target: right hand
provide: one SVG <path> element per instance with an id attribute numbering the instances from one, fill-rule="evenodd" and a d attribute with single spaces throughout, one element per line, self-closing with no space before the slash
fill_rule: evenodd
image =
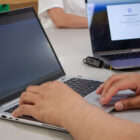
<path id="1" fill-rule="evenodd" d="M 117 74 L 113 75 L 109 78 L 97 89 L 96 93 L 101 95 L 100 101 L 103 105 L 108 103 L 111 99 L 112 97 L 116 95 L 119 91 L 129 89 L 134 91 L 136 96 L 131 98 L 127 98 L 119 101 L 115 104 L 115 109 L 119 111 L 127 110 L 132 109 L 140 108 L 140 74 L 136 73 L 127 74 Z"/>

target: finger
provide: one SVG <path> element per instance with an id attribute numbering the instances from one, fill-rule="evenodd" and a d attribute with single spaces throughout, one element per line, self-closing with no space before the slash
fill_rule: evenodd
<path id="1" fill-rule="evenodd" d="M 115 94 L 119 93 L 117 92 L 123 90 L 128 89 L 132 90 L 136 88 L 134 84 L 132 84 L 131 80 L 128 79 L 130 78 L 126 78 L 124 79 L 123 79 L 117 82 L 115 82 L 107 92 L 108 93 L 106 93 L 103 95 L 102 95 L 100 100 L 101 104 L 107 104 Z"/>
<path id="2" fill-rule="evenodd" d="M 53 81 L 49 81 L 49 82 L 44 83 L 39 86 L 44 87 L 51 85 L 53 82 Z"/>
<path id="3" fill-rule="evenodd" d="M 29 92 L 23 92 L 20 98 L 19 103 L 20 105 L 25 104 L 30 104 L 34 105 L 38 99 L 36 94 Z"/>
<path id="4" fill-rule="evenodd" d="M 104 95 L 113 84 L 118 81 L 128 77 L 129 74 L 115 74 L 113 75 L 105 81 L 104 86 L 102 90 L 102 93 L 100 94 Z"/>
<path id="5" fill-rule="evenodd" d="M 104 86 L 104 83 L 102 84 L 97 88 L 96 93 L 97 94 L 101 94 L 102 91 Z"/>
<path id="6" fill-rule="evenodd" d="M 15 117 L 22 117 L 23 115 L 28 116 L 35 117 L 35 113 L 36 111 L 33 105 L 22 105 L 20 106 L 11 114 Z"/>
<path id="7" fill-rule="evenodd" d="M 135 96 L 137 97 L 127 98 L 120 101 L 115 104 L 115 109 L 118 111 L 120 111 L 132 109 L 136 109 L 140 108 L 140 96 Z"/>
<path id="8" fill-rule="evenodd" d="M 35 93 L 39 93 L 40 89 L 40 87 L 38 86 L 30 86 L 28 87 L 27 87 L 26 91 L 29 92 Z"/>

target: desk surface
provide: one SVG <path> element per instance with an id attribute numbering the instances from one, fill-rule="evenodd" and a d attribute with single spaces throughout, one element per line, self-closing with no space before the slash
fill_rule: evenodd
<path id="1" fill-rule="evenodd" d="M 93 68 L 82 63 L 82 59 L 86 57 L 87 56 L 92 55 L 91 46 L 89 36 L 88 29 L 47 29 L 46 31 L 53 46 L 55 50 L 66 73 L 66 74 L 71 75 L 79 75 L 92 78 L 96 80 L 104 80 L 110 76 L 112 74 L 116 72 L 108 70 L 103 69 Z M 37 140 L 72 140 L 72 137 L 67 133 L 60 132 L 52 130 L 27 125 L 13 122 L 0 119 L 0 135 L 1 139 L 8 140 L 11 138 L 15 140 L 32 140 L 30 139 Z M 140 111 L 136 110 L 134 111 L 123 112 L 121 113 L 113 112 L 110 114 L 120 117 L 140 123 Z"/>

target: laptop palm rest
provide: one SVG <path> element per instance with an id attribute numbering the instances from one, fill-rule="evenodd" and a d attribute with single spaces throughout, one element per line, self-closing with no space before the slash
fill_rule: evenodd
<path id="1" fill-rule="evenodd" d="M 102 104 L 101 106 L 99 99 L 100 99 L 100 95 L 98 95 L 94 92 L 90 94 L 85 97 L 86 101 L 87 101 L 91 104 L 96 106 L 97 107 L 98 107 L 106 112 L 111 112 L 114 108 L 114 104 L 118 101 L 122 99 L 126 98 L 130 96 L 132 96 L 135 94 L 130 90 L 126 90 L 118 92 L 118 94 L 114 96 L 108 104 L 103 106 Z"/>

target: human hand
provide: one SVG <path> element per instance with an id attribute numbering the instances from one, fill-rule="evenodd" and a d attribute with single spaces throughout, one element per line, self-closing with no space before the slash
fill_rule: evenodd
<path id="1" fill-rule="evenodd" d="M 115 105 L 115 109 L 119 111 L 131 109 L 140 108 L 140 75 L 136 73 L 132 73 L 130 74 L 117 74 L 113 75 L 104 82 L 96 91 L 96 93 L 101 95 L 100 101 L 103 105 L 108 103 L 114 95 L 116 95 L 119 91 L 129 89 L 135 91 L 135 95 L 137 96 L 131 98 L 127 98 L 117 102 Z"/>
<path id="2" fill-rule="evenodd" d="M 64 84 L 60 82 L 56 81 L 52 82 L 45 83 L 39 86 L 31 86 L 27 88 L 25 92 L 23 92 L 20 98 L 19 105 L 19 107 L 13 112 L 13 116 L 16 117 L 20 117 L 24 115 L 29 116 L 31 116 L 39 121 L 54 125 L 60 126 L 64 127 L 62 126 L 62 122 L 70 113 L 74 113 L 74 108 L 79 106 L 80 107 L 85 102 L 84 98 L 83 98 L 70 88 Z"/>

